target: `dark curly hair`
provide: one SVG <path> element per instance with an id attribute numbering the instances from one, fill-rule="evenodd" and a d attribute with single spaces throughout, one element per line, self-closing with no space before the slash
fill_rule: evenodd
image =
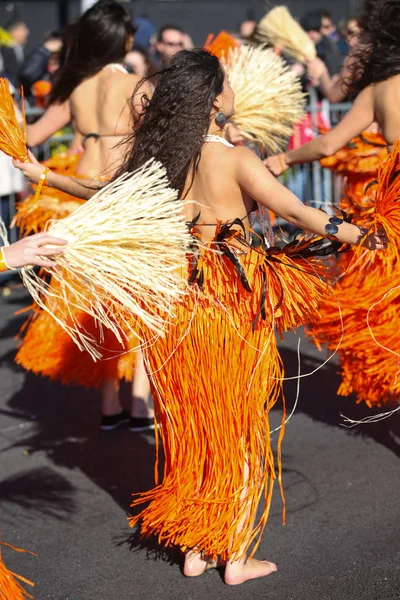
<path id="1" fill-rule="evenodd" d="M 206 50 L 197 49 L 193 50 L 182 50 L 175 55 L 168 67 L 156 73 L 157 84 L 152 98 L 144 103 L 144 113 L 139 127 L 125 143 L 130 146 L 126 160 L 115 177 L 127 172 L 131 172 L 143 165 L 146 161 L 153 157 L 161 162 L 166 169 L 171 186 L 182 196 L 189 172 L 193 167 L 193 177 L 200 158 L 204 135 L 208 132 L 210 124 L 210 114 L 217 96 L 222 93 L 225 74 L 217 58 Z M 139 87 L 146 79 L 139 82 Z"/>
<path id="2" fill-rule="evenodd" d="M 352 55 L 353 60 L 351 65 L 352 79 L 350 83 L 350 95 L 356 95 L 369 85 L 384 81 L 393 76 L 400 74 L 400 0 L 365 0 L 363 11 L 358 21 L 361 29 L 360 43 Z"/>
<path id="3" fill-rule="evenodd" d="M 69 27 L 65 42 L 65 52 L 61 68 L 57 74 L 49 100 L 50 104 L 67 100 L 75 88 L 85 79 L 93 76 L 108 64 L 122 62 L 126 53 L 126 45 L 129 37 L 133 35 L 135 29 L 132 23 L 132 18 L 121 4 L 112 0 L 99 0 L 80 17 L 76 24 Z"/>

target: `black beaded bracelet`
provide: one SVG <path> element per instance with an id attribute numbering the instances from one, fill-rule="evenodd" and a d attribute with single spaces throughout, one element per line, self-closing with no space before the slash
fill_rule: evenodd
<path id="1" fill-rule="evenodd" d="M 338 226 L 340 226 L 343 222 L 343 218 L 342 218 L 334 216 L 330 218 L 329 217 L 329 222 L 325 227 L 325 231 L 329 236 L 333 236 L 338 233 L 339 229 Z"/>

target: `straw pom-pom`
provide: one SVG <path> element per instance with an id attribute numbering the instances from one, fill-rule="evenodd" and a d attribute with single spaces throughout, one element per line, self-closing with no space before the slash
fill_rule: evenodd
<path id="1" fill-rule="evenodd" d="M 29 268 L 21 269 L 24 283 L 40 307 L 48 311 L 69 334 L 80 348 L 89 351 L 95 361 L 101 356 L 93 336 L 88 333 L 74 316 L 79 308 L 94 318 L 100 329 L 105 327 L 113 331 L 122 344 L 136 318 L 157 333 L 163 332 L 164 319 L 173 315 L 172 305 L 186 293 L 185 270 L 190 237 L 184 218 L 184 203 L 177 199 L 177 192 L 169 187 L 165 169 L 152 159 L 134 173 L 123 175 L 100 190 L 87 202 L 63 220 L 51 221 L 47 230 L 50 234 L 68 241 L 65 253 L 54 257 L 57 266 L 51 269 L 52 285 Z"/>
<path id="2" fill-rule="evenodd" d="M 14 104 L 7 79 L 0 78 L 0 150 L 11 157 L 19 160 L 25 162 L 29 160 L 26 145 L 26 132 L 23 133 L 16 117 Z M 24 120 L 24 128 L 25 126 L 25 118 L 23 114 Z"/>
<path id="3" fill-rule="evenodd" d="M 308 35 L 295 19 L 291 15 L 286 6 L 277 6 L 267 13 L 257 26 L 255 34 L 256 39 L 263 43 L 267 43 L 278 48 L 283 49 L 294 58 L 303 62 L 307 62 L 316 58 L 316 49 L 314 44 Z"/>
<path id="4" fill-rule="evenodd" d="M 302 92 L 300 81 L 294 72 L 272 50 L 262 46 L 255 47 L 247 45 L 243 45 L 230 51 L 226 59 L 222 61 L 228 73 L 230 83 L 235 93 L 235 114 L 232 120 L 238 126 L 243 136 L 268 148 L 273 152 L 278 152 L 286 146 L 288 139 L 291 135 L 293 126 L 300 121 L 304 113 L 305 96 Z"/>

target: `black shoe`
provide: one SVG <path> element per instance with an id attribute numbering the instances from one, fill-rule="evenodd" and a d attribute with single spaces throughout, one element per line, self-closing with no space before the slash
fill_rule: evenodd
<path id="1" fill-rule="evenodd" d="M 131 415 L 129 425 L 129 431 L 134 432 L 141 432 L 149 430 L 154 430 L 155 428 L 154 418 L 148 418 L 132 417 Z"/>
<path id="2" fill-rule="evenodd" d="M 121 424 L 128 423 L 130 419 L 130 412 L 124 409 L 121 413 L 113 415 L 108 415 L 110 416 L 103 415 L 101 419 L 101 430 L 108 431 L 113 430 L 118 428 Z"/>

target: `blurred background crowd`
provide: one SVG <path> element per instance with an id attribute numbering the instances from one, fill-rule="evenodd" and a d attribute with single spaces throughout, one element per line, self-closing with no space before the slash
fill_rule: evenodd
<path id="1" fill-rule="evenodd" d="M 40 43 L 32 43 L 31 30 L 33 26 L 26 14 L 25 3 L 8 3 L 8 11 L 2 16 L 9 19 L 1 23 L 0 38 L 0 73 L 16 88 L 22 85 L 25 97 L 29 105 L 43 107 L 53 79 L 62 61 L 68 39 L 68 23 L 61 29 L 42 32 Z M 203 44 L 205 40 L 197 40 L 192 31 L 188 31 L 178 22 L 170 20 L 167 12 L 165 21 L 159 28 L 145 13 L 136 13 L 134 2 L 128 3 L 135 11 L 134 24 L 137 29 L 133 45 L 125 59 L 125 68 L 141 77 L 150 74 L 169 61 L 173 54 L 183 48 L 189 48 Z M 356 15 L 344 17 L 339 21 L 335 21 L 331 13 L 322 7 L 313 10 L 297 11 L 296 17 L 315 44 L 317 52 L 331 79 L 339 74 L 344 58 L 358 41 L 359 28 Z M 246 8 L 247 3 L 243 2 L 242 19 L 233 31 L 220 19 L 216 22 L 210 21 L 209 30 L 217 34 L 220 29 L 226 29 L 230 34 L 242 39 L 251 40 L 257 23 L 255 10 Z M 322 96 L 326 95 L 330 100 L 326 85 L 321 85 L 322 66 L 319 62 L 308 65 L 299 66 L 299 74 L 304 78 L 304 86 L 315 86 Z M 307 1 L 302 6 L 307 7 Z"/>

